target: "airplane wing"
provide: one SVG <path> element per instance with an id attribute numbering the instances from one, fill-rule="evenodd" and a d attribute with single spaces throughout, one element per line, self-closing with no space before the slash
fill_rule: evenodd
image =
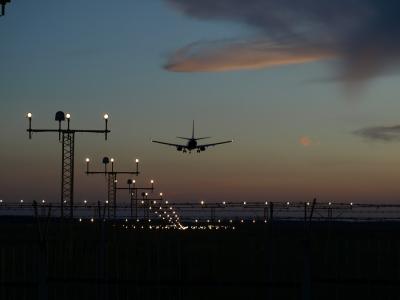
<path id="1" fill-rule="evenodd" d="M 198 148 L 204 147 L 203 148 L 207 147 L 214 146 L 222 144 L 230 143 L 234 141 L 232 140 L 228 140 L 230 141 L 225 141 L 221 142 L 213 143 L 201 145 L 197 145 L 197 149 Z"/>
<path id="2" fill-rule="evenodd" d="M 186 145 L 182 145 L 170 143 L 160 141 L 152 140 L 152 142 L 161 144 L 175 147 L 181 147 L 183 149 L 188 147 Z"/>

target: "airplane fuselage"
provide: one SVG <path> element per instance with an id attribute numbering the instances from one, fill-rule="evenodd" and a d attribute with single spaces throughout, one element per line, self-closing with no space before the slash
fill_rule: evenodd
<path id="1" fill-rule="evenodd" d="M 193 150 L 197 148 L 197 141 L 194 139 L 190 139 L 187 144 L 187 148 L 189 151 Z"/>

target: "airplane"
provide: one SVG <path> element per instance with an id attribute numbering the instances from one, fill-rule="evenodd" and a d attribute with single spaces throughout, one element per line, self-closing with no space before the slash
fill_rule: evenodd
<path id="1" fill-rule="evenodd" d="M 205 151 L 207 147 L 209 147 L 233 142 L 233 140 L 226 141 L 214 143 L 206 144 L 199 145 L 196 141 L 210 138 L 211 137 L 207 137 L 195 138 L 194 131 L 194 120 L 193 122 L 192 133 L 192 137 L 191 138 L 181 137 L 176 137 L 185 140 L 187 140 L 187 144 L 185 145 L 170 143 L 160 141 L 152 140 L 152 142 L 170 146 L 175 147 L 176 147 L 177 151 L 181 151 L 185 154 L 188 150 L 190 154 L 192 150 L 196 150 L 198 154 L 202 151 Z"/>

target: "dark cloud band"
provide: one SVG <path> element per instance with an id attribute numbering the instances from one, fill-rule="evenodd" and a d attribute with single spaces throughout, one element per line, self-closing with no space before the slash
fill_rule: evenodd
<path id="1" fill-rule="evenodd" d="M 400 1 L 388 0 L 250 0 L 167 0 L 174 7 L 188 16 L 203 20 L 224 20 L 244 24 L 254 28 L 257 38 L 237 41 L 198 42 L 180 49 L 171 56 L 164 67 L 171 71 L 222 71 L 240 69 L 260 68 L 293 63 L 301 63 L 335 57 L 342 65 L 341 78 L 350 81 L 361 81 L 376 76 L 390 68 L 397 68 L 400 61 L 400 19 L 397 14 L 400 9 Z"/>

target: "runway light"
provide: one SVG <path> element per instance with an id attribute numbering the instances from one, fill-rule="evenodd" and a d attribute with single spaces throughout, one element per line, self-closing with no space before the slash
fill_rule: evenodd
<path id="1" fill-rule="evenodd" d="M 109 117 L 110 116 L 106 113 L 107 114 L 103 114 L 105 115 L 103 116 L 106 121 Z"/>
<path id="2" fill-rule="evenodd" d="M 265 205 L 268 205 L 268 201 L 267 202 L 266 200 Z"/>
<path id="3" fill-rule="evenodd" d="M 79 222 L 82 222 L 82 220 L 83 219 L 79 218 Z"/>
<path id="4" fill-rule="evenodd" d="M 21 199 L 20 202 L 23 203 L 25 201 Z"/>
<path id="5" fill-rule="evenodd" d="M 154 182 L 154 180 L 150 180 L 150 183 L 153 184 Z"/>
<path id="6" fill-rule="evenodd" d="M 310 202 L 307 202 L 307 206 L 311 205 L 310 204 Z"/>
<path id="7" fill-rule="evenodd" d="M 141 204 L 144 204 L 144 201 L 142 199 Z"/>
<path id="8" fill-rule="evenodd" d="M 27 113 L 27 117 L 30 118 L 32 118 L 32 113 L 28 112 L 30 113 Z"/>
<path id="9" fill-rule="evenodd" d="M 0 203 L 3 203 L 3 200 L 0 199 Z"/>
<path id="10" fill-rule="evenodd" d="M 202 199 L 200 203 L 201 205 L 205 205 L 203 204 L 205 203 Z"/>
<path id="11" fill-rule="evenodd" d="M 84 203 L 87 204 L 87 200 L 84 200 Z"/>
<path id="12" fill-rule="evenodd" d="M 94 220 L 95 219 L 91 218 L 91 222 L 94 222 Z"/>
<path id="13" fill-rule="evenodd" d="M 91 161 L 89 160 L 91 159 L 87 158 L 84 160 L 88 163 Z"/>
<path id="14" fill-rule="evenodd" d="M 330 202 L 328 203 L 329 207 L 332 203 Z"/>
<path id="15" fill-rule="evenodd" d="M 289 206 L 290 204 L 290 202 L 285 203 Z"/>
<path id="16" fill-rule="evenodd" d="M 136 159 L 135 162 L 138 163 L 139 163 L 139 159 Z"/>
<path id="17" fill-rule="evenodd" d="M 246 205 L 247 204 L 245 200 L 243 203 L 243 205 Z"/>
<path id="18" fill-rule="evenodd" d="M 110 160 L 112 164 L 114 162 L 114 158 L 112 158 Z"/>
<path id="19" fill-rule="evenodd" d="M 67 119 L 70 119 L 71 118 L 71 114 L 67 113 L 66 116 Z"/>
<path id="20" fill-rule="evenodd" d="M 45 200 L 42 200 L 42 203 L 45 203 Z"/>
<path id="21" fill-rule="evenodd" d="M 353 202 L 351 202 L 350 205 L 353 206 Z"/>
<path id="22" fill-rule="evenodd" d="M 221 203 L 224 205 L 226 205 L 226 202 L 224 201 Z"/>
<path id="23" fill-rule="evenodd" d="M 105 203 L 108 204 L 109 202 L 110 201 L 106 200 Z"/>

